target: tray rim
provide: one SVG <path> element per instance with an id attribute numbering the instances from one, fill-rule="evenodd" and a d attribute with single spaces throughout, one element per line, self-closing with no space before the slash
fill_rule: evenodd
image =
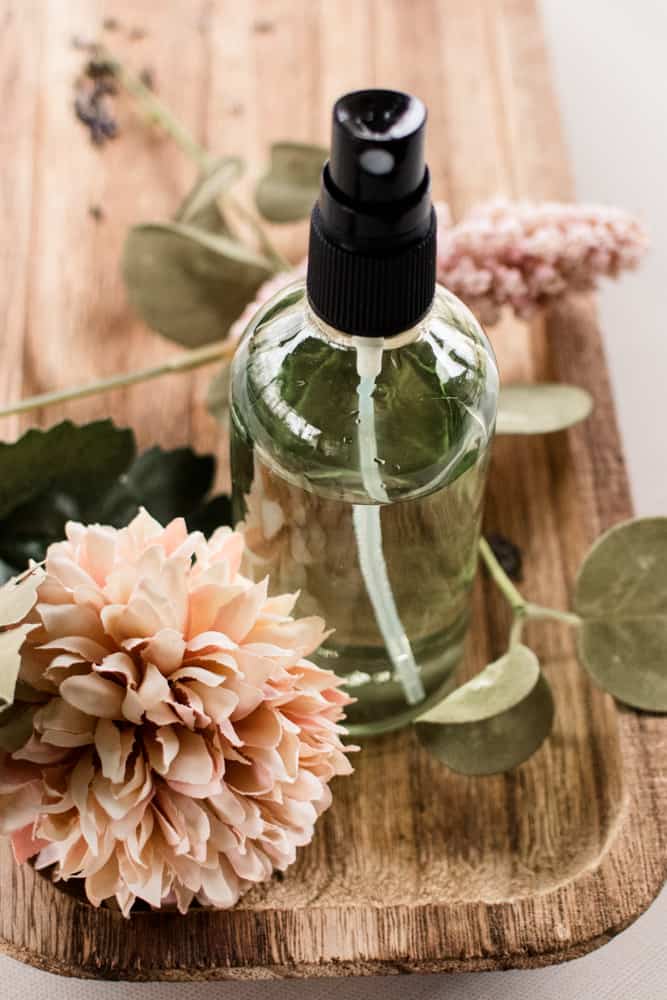
<path id="1" fill-rule="evenodd" d="M 8 946 L 6 939 L 0 939 L 0 954 L 40 971 L 65 978 L 113 982 L 177 982 L 274 981 L 289 978 L 309 979 L 326 978 L 368 977 L 391 975 L 427 975 L 538 969 L 576 960 L 606 945 L 635 922 L 650 906 L 656 897 L 652 897 L 639 911 L 624 922 L 588 939 L 574 942 L 566 949 L 547 949 L 527 955 L 520 951 L 508 953 L 502 962 L 492 957 L 482 957 L 478 959 L 435 959 L 430 961 L 392 960 L 381 959 L 364 961 L 352 960 L 329 961 L 324 963 L 300 963 L 293 966 L 271 965 L 216 967 L 209 970 L 190 971 L 178 968 L 167 970 L 145 969 L 131 977 L 106 973 L 102 975 L 94 968 L 69 964 L 63 961 L 49 961 L 39 953 L 29 948 Z"/>

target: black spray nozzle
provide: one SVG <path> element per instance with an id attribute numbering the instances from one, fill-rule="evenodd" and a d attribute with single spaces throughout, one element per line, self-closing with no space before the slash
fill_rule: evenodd
<path id="1" fill-rule="evenodd" d="M 425 106 L 418 98 L 399 92 L 379 89 L 352 92 L 340 98 L 333 107 L 331 156 L 324 168 L 318 206 L 324 228 L 334 240 L 354 250 L 373 249 L 377 243 L 388 249 L 422 236 L 429 226 L 431 205 L 429 173 L 424 161 Z"/>
<path id="2" fill-rule="evenodd" d="M 334 106 L 329 174 L 334 186 L 347 198 L 356 203 L 381 203 L 413 197 L 425 180 L 424 141 L 426 109 L 422 101 L 404 93 L 387 90 L 367 90 L 350 93 L 339 99 Z"/>
<path id="3" fill-rule="evenodd" d="M 411 326 L 424 315 L 433 299 L 435 284 L 436 225 L 431 202 L 429 173 L 424 160 L 425 106 L 419 99 L 400 92 L 379 89 L 352 92 L 340 98 L 334 106 L 330 159 L 323 169 L 320 196 L 312 214 L 307 283 L 310 305 L 321 318 L 341 331 L 370 336 L 389 336 Z"/>

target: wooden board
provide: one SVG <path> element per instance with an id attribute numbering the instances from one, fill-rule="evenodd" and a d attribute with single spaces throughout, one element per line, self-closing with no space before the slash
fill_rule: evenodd
<path id="1" fill-rule="evenodd" d="M 430 105 L 429 157 L 436 192 L 458 215 L 472 203 L 493 194 L 567 199 L 572 193 L 534 0 L 213 0 L 154 4 L 146 0 L 54 0 L 40 4 L 2 1 L 0 73 L 3 232 L 0 301 L 3 331 L 0 396 L 8 399 L 143 365 L 177 351 L 140 324 L 127 307 L 117 264 L 127 225 L 170 215 L 195 171 L 167 139 L 148 135 L 129 106 L 122 105 L 122 138 L 103 151 L 91 147 L 72 115 L 72 83 L 81 61 L 69 38 L 95 36 L 103 15 L 148 32 L 141 42 L 110 32 L 107 40 L 135 67 L 152 66 L 160 93 L 212 150 L 245 154 L 257 175 L 272 139 L 327 140 L 330 104 L 344 90 L 376 84 L 410 89 Z M 558 705 L 552 737 L 532 759 L 509 775 L 481 779 L 458 777 L 426 756 L 409 731 L 370 743 L 358 757 L 355 777 L 336 781 L 333 807 L 321 822 L 315 840 L 285 877 L 246 897 L 232 913 L 138 914 L 129 921 L 62 894 L 30 869 L 14 867 L 6 842 L 0 848 L 0 947 L 16 958 L 63 974 L 134 979 L 246 978 L 532 967 L 572 958 L 602 944 L 633 920 L 656 895 L 665 875 L 665 728 L 658 718 L 622 710 L 588 683 L 574 656 L 571 638 L 560 626 L 541 625 L 528 634 L 547 669 Z M 514 537 L 525 549 L 525 591 L 534 601 L 565 606 L 578 564 L 597 533 L 630 514 L 630 500 L 594 308 L 587 300 L 568 303 L 531 328 L 509 321 L 492 332 L 505 380 L 569 379 L 591 389 L 596 413 L 583 427 L 547 438 L 497 442 L 492 473 L 486 525 Z M 202 402 L 210 371 L 84 401 L 41 415 L 45 426 L 67 414 L 81 422 L 104 414 L 135 427 L 142 445 L 192 443 L 201 450 L 217 448 L 219 435 Z M 479 581 L 466 670 L 476 669 L 504 648 L 508 616 L 488 583 Z M 304 226 L 278 233 L 284 246 L 295 258 L 304 252 Z M 4 440 L 16 435 L 28 421 L 8 420 L 0 428 Z M 101 204 L 105 219 L 96 223 L 88 210 Z"/>

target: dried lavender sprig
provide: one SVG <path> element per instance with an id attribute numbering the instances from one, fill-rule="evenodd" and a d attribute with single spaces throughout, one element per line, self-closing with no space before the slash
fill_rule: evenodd
<path id="1" fill-rule="evenodd" d="M 101 62 L 109 67 L 109 71 L 123 88 L 136 99 L 145 116 L 151 123 L 159 126 L 174 140 L 181 149 L 197 166 L 201 172 L 206 172 L 213 164 L 215 158 L 196 141 L 189 131 L 164 102 L 157 96 L 152 87 L 142 78 L 133 74 L 116 58 L 105 49 L 99 47 L 97 57 Z M 273 244 L 261 223 L 253 212 L 227 193 L 226 200 L 253 230 L 263 251 L 276 262 L 280 269 L 287 270 L 292 266 Z"/>

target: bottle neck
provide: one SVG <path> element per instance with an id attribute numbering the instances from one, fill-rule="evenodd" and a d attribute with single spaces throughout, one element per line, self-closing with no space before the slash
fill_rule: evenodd
<path id="1" fill-rule="evenodd" d="M 436 215 L 429 202 L 426 235 L 419 226 L 414 242 L 396 244 L 387 242 L 371 251 L 365 248 L 356 249 L 334 239 L 324 224 L 319 205 L 315 205 L 311 218 L 307 278 L 308 297 L 311 309 L 327 324 L 350 335 L 390 338 L 419 323 L 429 310 L 434 296 L 436 277 Z"/>
<path id="2" fill-rule="evenodd" d="M 306 311 L 309 322 L 318 329 L 325 338 L 347 349 L 356 350 L 359 336 L 343 332 L 328 324 L 315 313 L 306 298 Z M 418 323 L 398 333 L 383 338 L 383 349 L 388 350 L 403 347 L 418 340 L 425 330 L 426 317 L 422 317 Z"/>

